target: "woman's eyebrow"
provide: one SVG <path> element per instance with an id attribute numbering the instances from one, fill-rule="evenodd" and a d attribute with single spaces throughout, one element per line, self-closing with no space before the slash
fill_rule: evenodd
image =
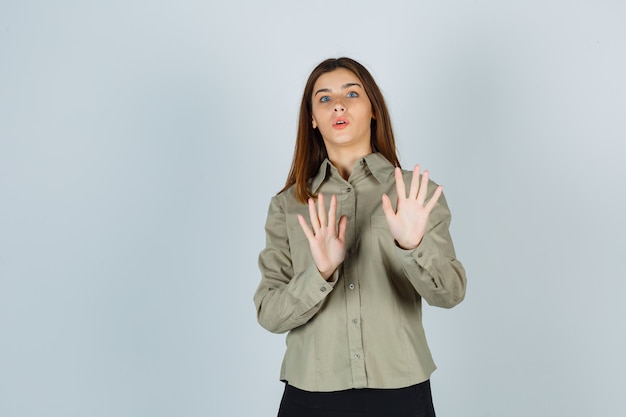
<path id="1" fill-rule="evenodd" d="M 314 95 L 317 95 L 318 93 L 325 92 L 331 92 L 331 89 L 327 88 L 323 88 L 318 90 L 317 90 Z"/>
<path id="2" fill-rule="evenodd" d="M 357 86 L 361 88 L 363 87 L 358 83 L 354 82 L 351 83 L 343 84 L 342 89 L 345 89 L 353 86 Z"/>
<path id="3" fill-rule="evenodd" d="M 353 86 L 357 86 L 361 88 L 363 88 L 359 83 L 353 82 L 351 83 L 347 83 L 343 85 L 342 85 L 341 89 L 346 89 Z M 333 91 L 329 88 L 324 88 L 317 90 L 314 95 L 314 96 L 321 92 L 329 92 Z"/>

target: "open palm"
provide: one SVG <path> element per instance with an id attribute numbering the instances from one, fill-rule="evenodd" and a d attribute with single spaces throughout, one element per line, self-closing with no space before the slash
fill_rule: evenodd
<path id="1" fill-rule="evenodd" d="M 389 198 L 385 193 L 382 197 L 383 210 L 391 233 L 399 246 L 405 249 L 414 249 L 420 244 L 425 232 L 430 213 L 436 204 L 442 192 L 442 187 L 438 186 L 428 203 L 425 203 L 427 193 L 428 181 L 428 171 L 424 171 L 420 182 L 420 166 L 416 165 L 414 169 L 408 197 L 406 194 L 406 190 L 402 173 L 400 168 L 396 167 L 395 174 L 397 197 L 396 211 L 394 212 Z"/>
<path id="2" fill-rule="evenodd" d="M 321 275 L 326 279 L 330 277 L 345 258 L 346 248 L 346 244 L 345 240 L 347 225 L 347 216 L 342 216 L 338 223 L 336 222 L 337 202 L 335 195 L 332 195 L 328 215 L 326 214 L 324 202 L 324 196 L 320 193 L 318 197 L 318 208 L 316 209 L 314 200 L 311 197 L 308 202 L 311 227 L 308 226 L 302 215 L 298 215 L 299 222 L 304 233 L 308 240 L 313 259 Z"/>

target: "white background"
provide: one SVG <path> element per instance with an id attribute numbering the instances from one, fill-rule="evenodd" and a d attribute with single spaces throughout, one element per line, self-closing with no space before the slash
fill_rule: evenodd
<path id="1" fill-rule="evenodd" d="M 434 400 L 439 417 L 618 416 L 624 415 L 626 286 L 624 167 L 626 128 L 626 5 L 621 1 L 263 1 L 1 1 L 0 6 L 0 415 L 4 417 L 55 416 L 275 416 L 282 390 L 278 377 L 285 337 L 268 333 L 256 323 L 252 296 L 258 283 L 257 256 L 264 244 L 264 221 L 270 197 L 282 187 L 291 161 L 300 96 L 309 72 L 324 58 L 348 55 L 368 66 L 387 98 L 404 167 L 422 163 L 443 186 L 453 214 L 452 232 L 458 256 L 468 270 L 467 300 L 450 311 L 425 306 L 425 325 L 438 370 L 432 378 Z"/>

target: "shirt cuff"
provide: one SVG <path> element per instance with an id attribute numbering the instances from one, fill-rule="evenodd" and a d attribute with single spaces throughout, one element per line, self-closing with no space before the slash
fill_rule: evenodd
<path id="1" fill-rule="evenodd" d="M 431 258 L 434 251 L 432 239 L 426 233 L 420 243 L 416 248 L 407 250 L 395 245 L 397 254 L 402 262 L 409 265 L 418 265 L 425 268 Z"/>
<path id="2" fill-rule="evenodd" d="M 307 281 L 309 283 L 307 292 L 314 297 L 312 298 L 320 299 L 324 297 L 328 293 L 332 291 L 337 280 L 338 274 L 336 270 L 331 277 L 333 282 L 329 282 L 324 279 L 317 268 L 314 262 L 312 262 L 305 272 L 303 276 L 310 277 Z"/>

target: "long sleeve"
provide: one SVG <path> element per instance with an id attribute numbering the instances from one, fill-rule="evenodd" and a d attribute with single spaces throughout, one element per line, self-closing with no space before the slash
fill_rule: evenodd
<path id="1" fill-rule="evenodd" d="M 281 203 L 281 196 L 275 196 L 271 200 L 265 228 L 266 232 L 266 246 L 259 256 L 259 268 L 262 274 L 261 282 L 254 296 L 258 321 L 263 327 L 272 332 L 283 333 L 306 323 L 318 312 L 326 298 L 333 291 L 333 283 L 327 281 L 321 276 L 314 263 L 310 262 L 309 266 L 300 273 L 295 273 L 292 261 L 285 210 Z M 301 243 L 309 245 L 306 241 Z"/>
<path id="2" fill-rule="evenodd" d="M 466 278 L 465 271 L 462 265 L 456 258 L 455 252 L 449 231 L 451 216 L 443 193 L 429 217 L 428 228 L 419 246 L 413 250 L 403 250 L 398 247 L 397 252 L 400 256 L 405 274 L 415 289 L 429 305 L 450 308 L 461 302 L 465 296 L 466 286 Z"/>

